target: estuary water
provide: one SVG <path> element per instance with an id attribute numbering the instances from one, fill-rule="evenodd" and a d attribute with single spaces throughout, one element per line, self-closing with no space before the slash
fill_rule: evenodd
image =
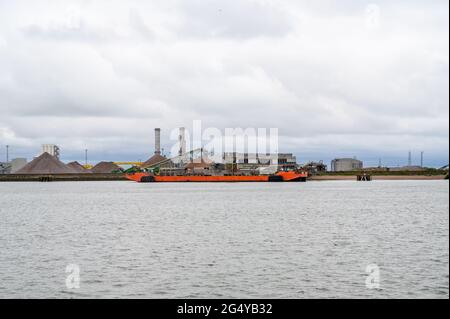
<path id="1" fill-rule="evenodd" d="M 382 181 L 364 182 L 332 181 L 300 183 L 184 184 L 144 184 L 122 182 L 0 183 L 0 298 L 449 298 L 449 181 Z"/>

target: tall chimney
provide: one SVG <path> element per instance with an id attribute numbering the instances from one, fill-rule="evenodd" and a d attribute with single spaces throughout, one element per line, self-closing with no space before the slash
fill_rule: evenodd
<path id="1" fill-rule="evenodd" d="M 186 147 L 185 132 L 185 128 L 183 127 L 182 126 L 179 130 L 179 146 L 180 144 L 179 154 L 180 156 L 186 153 Z"/>
<path id="2" fill-rule="evenodd" d="M 161 141 L 160 137 L 161 135 L 161 129 L 159 128 L 155 128 L 155 153 L 156 155 L 160 155 L 161 153 Z"/>

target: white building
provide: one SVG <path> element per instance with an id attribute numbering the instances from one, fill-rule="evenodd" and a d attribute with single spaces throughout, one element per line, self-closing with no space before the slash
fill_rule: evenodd
<path id="1" fill-rule="evenodd" d="M 282 168 L 293 168 L 293 169 L 297 167 L 297 161 L 296 157 L 292 154 L 288 153 L 268 154 L 242 153 L 229 152 L 223 154 L 223 163 L 226 164 L 251 165 L 264 166 L 268 166 L 273 165 Z"/>
<path id="2" fill-rule="evenodd" d="M 16 158 L 11 161 L 11 173 L 13 174 L 21 169 L 26 165 L 27 165 L 27 159 L 23 158 Z"/>
<path id="3" fill-rule="evenodd" d="M 53 144 L 46 144 L 42 145 L 42 151 L 40 155 L 44 154 L 42 153 L 47 153 L 59 159 L 60 154 L 60 150 L 58 146 Z"/>
<path id="4" fill-rule="evenodd" d="M 331 163 L 331 171 L 336 172 L 354 171 L 363 169 L 363 162 L 359 160 L 350 158 L 342 158 L 338 159 L 334 159 Z"/>

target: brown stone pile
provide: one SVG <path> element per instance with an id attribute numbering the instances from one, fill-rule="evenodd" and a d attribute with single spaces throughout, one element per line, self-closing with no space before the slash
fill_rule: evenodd
<path id="1" fill-rule="evenodd" d="M 111 173 L 115 171 L 121 170 L 121 168 L 112 162 L 100 162 L 91 169 L 91 172 L 97 174 L 107 174 Z"/>
<path id="2" fill-rule="evenodd" d="M 145 162 L 143 163 L 141 167 L 145 168 L 150 167 L 163 161 L 167 160 L 167 158 L 162 156 L 158 154 L 155 154 L 149 159 Z"/>
<path id="3" fill-rule="evenodd" d="M 47 153 L 43 153 L 43 154 L 36 158 L 32 161 L 16 172 L 15 174 L 76 174 L 79 172 L 60 161 L 55 157 Z"/>
<path id="4" fill-rule="evenodd" d="M 78 172 L 76 173 L 82 174 L 91 173 L 91 171 L 87 169 L 78 162 L 76 161 L 69 163 L 66 165 Z"/>

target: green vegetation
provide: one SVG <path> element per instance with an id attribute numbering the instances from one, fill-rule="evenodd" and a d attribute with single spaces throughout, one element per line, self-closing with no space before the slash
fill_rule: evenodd
<path id="1" fill-rule="evenodd" d="M 356 171 L 338 172 L 325 172 L 317 174 L 317 176 L 352 176 L 365 174 L 375 176 L 381 176 L 379 175 L 388 176 L 431 176 L 448 175 L 448 171 L 430 168 L 428 168 L 421 171 L 398 171 L 376 170 L 360 170 Z"/>

